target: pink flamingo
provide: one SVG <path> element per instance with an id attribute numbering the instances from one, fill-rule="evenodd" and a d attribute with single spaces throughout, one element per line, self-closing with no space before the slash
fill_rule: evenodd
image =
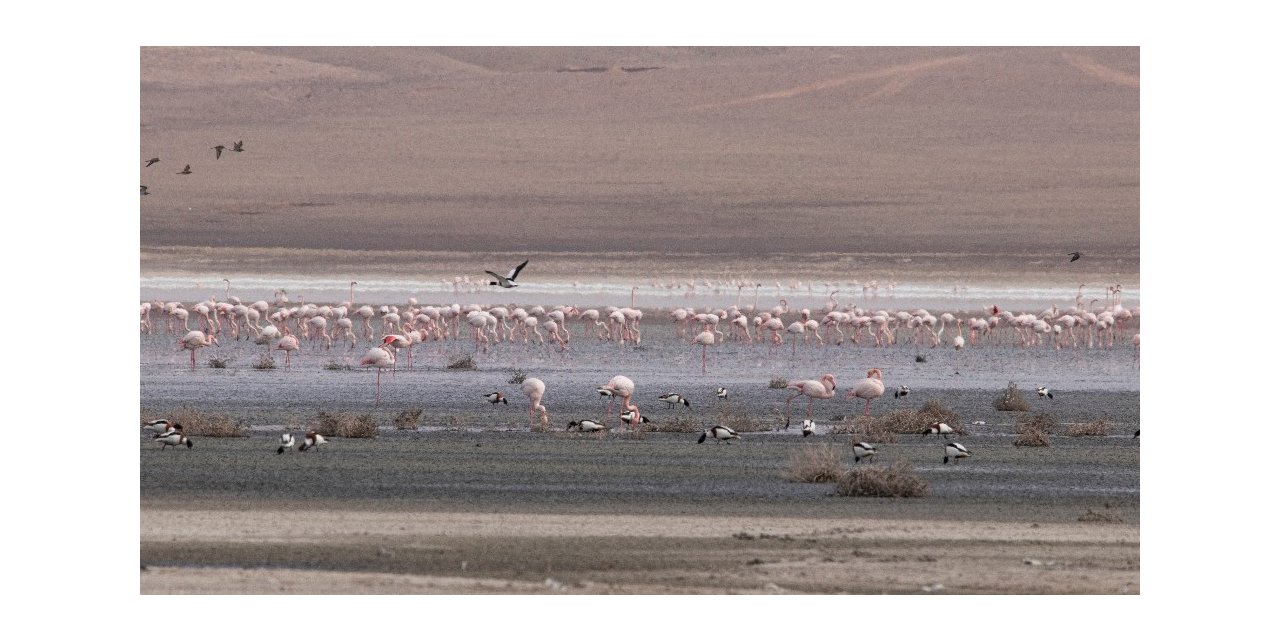
<path id="1" fill-rule="evenodd" d="M 640 411 L 639 407 L 629 402 L 635 391 L 635 384 L 630 378 L 620 375 L 612 377 L 606 385 L 598 389 L 601 393 L 611 396 L 609 407 L 611 410 L 614 396 L 622 398 L 622 412 L 635 411 L 636 415 L 633 423 L 640 423 Z M 603 423 L 607 426 L 610 412 L 607 408 Z"/>
<path id="2" fill-rule="evenodd" d="M 216 337 L 198 330 L 193 330 L 186 334 L 183 338 L 178 341 L 178 346 L 183 350 L 191 350 L 191 368 L 193 372 L 196 368 L 195 361 L 195 353 L 197 349 L 218 344 Z"/>
<path id="3" fill-rule="evenodd" d="M 275 345 L 274 349 L 286 351 L 286 366 L 290 366 L 290 357 L 292 352 L 299 349 L 299 343 L 297 337 L 293 335 L 284 335 Z"/>
<path id="4" fill-rule="evenodd" d="M 375 404 L 380 403 L 380 381 L 381 371 L 385 368 L 393 368 L 395 363 L 395 356 L 385 344 L 381 346 L 370 348 L 365 355 L 360 359 L 359 365 L 363 367 L 371 366 L 376 367 L 377 371 L 375 398 Z"/>
<path id="5" fill-rule="evenodd" d="M 783 428 L 789 428 L 790 420 L 790 402 L 794 399 L 803 395 L 810 398 L 807 413 L 807 418 L 812 419 L 813 400 L 818 399 L 829 399 L 833 397 L 836 389 L 836 379 L 834 374 L 823 374 L 819 380 L 806 380 L 789 383 L 786 388 L 796 390 L 795 394 L 786 399 L 786 423 Z"/>
<path id="6" fill-rule="evenodd" d="M 848 398 L 857 398 L 866 400 L 864 411 L 864 416 L 870 416 L 870 405 L 872 400 L 883 395 L 885 388 L 882 378 L 882 373 L 880 369 L 876 368 L 868 369 L 867 377 L 854 385 L 849 391 L 847 395 Z"/>
<path id="7" fill-rule="evenodd" d="M 707 347 L 715 343 L 716 339 L 715 334 L 709 330 L 704 330 L 695 337 L 690 344 L 702 344 L 702 373 L 706 374 L 706 359 Z"/>
<path id="8" fill-rule="evenodd" d="M 549 420 L 547 410 L 541 403 L 546 387 L 545 383 L 537 378 L 526 378 L 521 385 L 521 390 L 530 400 L 529 416 L 531 429 L 535 419 L 535 412 L 541 412 L 541 421 L 543 425 L 547 425 Z"/>

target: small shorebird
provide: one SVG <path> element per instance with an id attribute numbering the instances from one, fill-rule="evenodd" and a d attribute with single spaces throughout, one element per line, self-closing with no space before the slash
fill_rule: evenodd
<path id="1" fill-rule="evenodd" d="M 215 151 L 215 159 L 220 159 L 221 153 L 226 147 L 223 145 L 217 145 L 211 148 Z"/>
<path id="2" fill-rule="evenodd" d="M 896 390 L 894 395 L 895 399 L 906 397 L 911 391 L 907 386 L 901 386 Z"/>
<path id="3" fill-rule="evenodd" d="M 237 152 L 243 152 L 243 141 L 238 141 L 233 143 L 232 151 Z"/>
<path id="4" fill-rule="evenodd" d="M 1070 258 L 1069 262 L 1073 262 L 1079 260 L 1082 256 L 1081 252 L 1072 252 L 1068 254 Z"/>
<path id="5" fill-rule="evenodd" d="M 148 187 L 145 185 L 140 185 L 140 195 L 145 196 L 145 195 L 149 195 Z"/>
<path id="6" fill-rule="evenodd" d="M 621 421 L 633 425 L 639 423 L 644 424 L 652 422 L 649 418 L 643 416 L 639 416 L 635 410 L 629 410 L 619 415 Z"/>
<path id="7" fill-rule="evenodd" d="M 869 458 L 877 454 L 877 448 L 871 444 L 863 442 L 853 442 L 852 446 L 855 457 L 855 464 L 860 462 L 861 459 L 865 458 Z"/>
<path id="8" fill-rule="evenodd" d="M 802 424 L 802 437 L 807 437 L 814 434 L 816 425 L 813 420 L 809 419 L 805 419 Z"/>
<path id="9" fill-rule="evenodd" d="M 950 459 L 953 458 L 957 459 L 969 457 L 970 453 L 963 445 L 957 442 L 949 442 L 944 449 L 944 464 L 947 464 Z"/>
<path id="10" fill-rule="evenodd" d="M 942 422 L 936 422 L 922 432 L 922 437 L 925 436 L 935 434 L 940 435 L 949 440 L 950 436 L 955 431 L 950 426 Z"/>
<path id="11" fill-rule="evenodd" d="M 728 399 L 728 392 L 727 388 L 719 387 L 715 393 L 715 397 L 719 399 Z"/>
<path id="12" fill-rule="evenodd" d="M 149 167 L 156 163 L 160 162 L 160 158 L 156 157 L 154 157 L 146 161 L 145 167 Z"/>
<path id="13" fill-rule="evenodd" d="M 304 452 L 309 449 L 314 448 L 327 443 L 324 437 L 315 431 L 308 431 L 305 436 L 303 443 L 299 446 L 298 450 Z"/>
<path id="14" fill-rule="evenodd" d="M 154 436 L 154 440 L 160 441 L 162 444 L 161 451 L 170 446 L 177 447 L 184 444 L 188 449 L 193 447 L 192 441 L 183 434 L 182 425 L 174 424 L 165 432 Z"/>
<path id="15" fill-rule="evenodd" d="M 280 440 L 281 444 L 277 451 L 277 455 L 282 454 L 287 450 L 291 450 L 295 443 L 294 437 L 291 433 L 287 433 L 282 434 Z"/>
<path id="16" fill-rule="evenodd" d="M 179 175 L 188 175 L 192 173 L 191 169 L 191 165 L 187 164 L 182 171 L 176 173 Z"/>
<path id="17" fill-rule="evenodd" d="M 491 271 L 484 272 L 492 277 L 497 281 L 488 284 L 500 286 L 504 288 L 511 288 L 517 286 L 515 280 L 521 270 L 529 263 L 527 259 L 519 265 L 511 270 L 505 277 Z"/>
<path id="18" fill-rule="evenodd" d="M 1037 390 L 1038 397 L 1052 399 L 1053 396 L 1050 390 L 1045 386 L 1040 386 Z"/>
<path id="19" fill-rule="evenodd" d="M 682 404 L 689 408 L 690 406 L 688 400 L 679 394 L 675 393 L 671 393 L 660 396 L 660 399 L 668 404 L 670 409 L 677 405 Z"/>
<path id="20" fill-rule="evenodd" d="M 504 404 L 508 404 L 505 396 L 503 393 L 495 391 L 485 395 L 486 400 L 492 404 L 502 403 Z"/>
<path id="21" fill-rule="evenodd" d="M 604 425 L 592 420 L 586 419 L 588 420 L 574 421 L 569 422 L 566 431 L 575 430 L 588 433 L 602 431 L 606 429 Z"/>
<path id="22" fill-rule="evenodd" d="M 699 444 L 703 443 L 709 435 L 725 443 L 732 439 L 740 439 L 738 433 L 731 428 L 719 425 L 716 425 L 705 430 L 697 442 Z"/>

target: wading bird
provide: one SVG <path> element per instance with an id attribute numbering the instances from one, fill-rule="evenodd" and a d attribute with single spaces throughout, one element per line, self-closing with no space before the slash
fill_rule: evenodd
<path id="1" fill-rule="evenodd" d="M 935 434 L 940 435 L 949 440 L 951 435 L 954 431 L 950 426 L 942 422 L 936 422 L 925 429 L 922 433 L 922 437 Z"/>
<path id="2" fill-rule="evenodd" d="M 682 404 L 689 408 L 690 408 L 689 401 L 679 394 L 675 393 L 671 393 L 660 396 L 660 399 L 668 404 L 670 408 L 674 408 L 674 406 Z"/>
<path id="3" fill-rule="evenodd" d="M 783 428 L 789 428 L 790 420 L 790 402 L 794 399 L 803 395 L 810 398 L 806 417 L 812 419 L 813 400 L 818 399 L 829 399 L 833 397 L 836 389 L 836 380 L 834 374 L 823 374 L 819 380 L 806 380 L 789 383 L 786 388 L 796 390 L 795 394 L 786 398 L 786 423 Z"/>
<path id="4" fill-rule="evenodd" d="M 312 430 L 307 432 L 302 443 L 298 449 L 301 453 L 311 449 L 327 443 L 326 439 L 316 431 Z"/>
<path id="5" fill-rule="evenodd" d="M 282 454 L 287 450 L 291 450 L 295 443 L 294 437 L 291 433 L 287 433 L 282 434 L 280 440 L 281 444 L 277 451 L 278 455 Z"/>
<path id="6" fill-rule="evenodd" d="M 504 394 L 495 391 L 485 395 L 486 400 L 492 404 L 502 403 L 503 404 L 508 404 Z"/>
<path id="7" fill-rule="evenodd" d="M 873 368 L 868 370 L 867 377 L 854 385 L 849 391 L 847 395 L 848 398 L 856 398 L 865 400 L 864 416 L 870 416 L 870 411 L 871 401 L 883 395 L 885 389 L 881 372 L 878 368 Z"/>
<path id="8" fill-rule="evenodd" d="M 739 434 L 731 428 L 719 425 L 716 425 L 705 430 L 697 442 L 699 444 L 703 443 L 709 436 L 726 443 L 733 439 L 740 439 Z"/>
<path id="9" fill-rule="evenodd" d="M 1041 386 L 1037 388 L 1037 393 L 1039 397 L 1044 398 L 1052 399 L 1053 397 L 1052 392 L 1045 386 Z"/>
<path id="10" fill-rule="evenodd" d="M 535 418 L 535 412 L 541 412 L 541 423 L 546 425 L 549 421 L 547 410 L 541 403 L 543 397 L 546 389 L 545 383 L 537 378 L 528 378 L 521 383 L 521 389 L 524 394 L 529 397 L 530 401 L 529 415 L 530 419 L 530 425 L 532 428 Z"/>
<path id="11" fill-rule="evenodd" d="M 861 459 L 865 458 L 869 459 L 877 453 L 876 447 L 874 445 L 863 442 L 852 442 L 852 448 L 855 455 L 855 464 L 860 462 Z"/>
<path id="12" fill-rule="evenodd" d="M 944 449 L 944 464 L 947 464 L 950 459 L 955 458 L 955 459 L 966 458 L 970 456 L 970 452 L 961 444 L 957 442 L 949 442 Z"/>

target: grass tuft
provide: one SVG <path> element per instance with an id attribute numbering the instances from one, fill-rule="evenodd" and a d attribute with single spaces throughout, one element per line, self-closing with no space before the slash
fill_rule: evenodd
<path id="1" fill-rule="evenodd" d="M 1010 382 L 1004 392 L 994 401 L 994 406 L 997 411 L 1012 411 L 1021 412 L 1030 411 L 1030 405 L 1018 389 L 1016 383 Z"/>
<path id="2" fill-rule="evenodd" d="M 350 364 L 339 362 L 335 360 L 331 360 L 323 366 L 325 370 L 334 371 L 346 371 L 354 369 Z"/>
<path id="3" fill-rule="evenodd" d="M 1053 429 L 1057 426 L 1055 419 L 1047 414 L 1042 413 L 1020 418 L 1015 428 L 1016 437 L 1012 443 L 1017 446 L 1045 447 L 1050 446 L 1050 436 Z"/>
<path id="4" fill-rule="evenodd" d="M 1076 519 L 1081 522 L 1123 522 L 1122 518 L 1116 514 L 1104 512 L 1098 512 L 1090 509 L 1084 514 Z"/>
<path id="5" fill-rule="evenodd" d="M 219 357 L 215 356 L 208 359 L 208 365 L 210 368 L 221 369 L 225 369 L 234 360 L 229 357 Z"/>
<path id="6" fill-rule="evenodd" d="M 789 381 L 786 377 L 778 377 L 770 380 L 768 387 L 770 389 L 783 389 L 787 388 Z"/>
<path id="7" fill-rule="evenodd" d="M 363 438 L 375 438 L 377 433 L 377 426 L 372 416 L 367 414 L 356 414 L 343 412 L 331 414 L 326 412 L 319 412 L 312 421 L 308 422 L 308 428 L 316 431 L 326 437 Z"/>
<path id="8" fill-rule="evenodd" d="M 1112 425 L 1111 422 L 1104 417 L 1082 425 L 1074 425 L 1068 428 L 1066 435 L 1072 437 L 1097 436 L 1109 436 Z"/>
<path id="9" fill-rule="evenodd" d="M 398 429 L 405 430 L 409 430 L 416 429 L 423 413 L 423 409 L 407 409 L 402 411 L 393 419 L 393 423 Z"/>
<path id="10" fill-rule="evenodd" d="M 451 370 L 474 370 L 478 368 L 471 354 L 464 354 L 464 355 L 457 357 L 448 364 L 446 369 Z"/>
<path id="11" fill-rule="evenodd" d="M 264 370 L 276 369 L 276 365 L 273 359 L 270 355 L 262 355 L 259 360 L 252 365 L 253 369 Z"/>
<path id="12" fill-rule="evenodd" d="M 830 445 L 820 445 L 816 446 L 808 446 L 790 455 L 789 479 L 796 482 L 817 483 L 833 483 L 838 481 L 842 474 L 838 448 Z"/>
<path id="13" fill-rule="evenodd" d="M 664 418 L 661 420 L 655 420 L 648 425 L 651 431 L 663 433 L 692 433 L 701 432 L 704 428 L 701 422 L 689 416 L 680 416 L 672 418 Z"/>
<path id="14" fill-rule="evenodd" d="M 912 473 L 910 465 L 901 462 L 888 466 L 858 468 L 844 473 L 837 482 L 837 494 L 843 496 L 868 497 L 922 497 L 927 493 L 928 484 L 924 479 Z"/>
<path id="15" fill-rule="evenodd" d="M 952 427 L 956 435 L 968 435 L 958 415 L 935 400 L 928 400 L 919 410 L 907 409 L 898 409 L 878 417 L 856 416 L 846 416 L 842 422 L 834 427 L 832 432 L 852 434 L 870 443 L 891 443 L 896 441 L 896 434 L 919 434 L 936 422 L 943 422 Z"/>
<path id="16" fill-rule="evenodd" d="M 520 384 L 524 382 L 526 378 L 526 374 L 522 369 L 517 369 L 512 372 L 511 378 L 508 380 L 508 384 Z"/>
<path id="17" fill-rule="evenodd" d="M 184 435 L 207 437 L 248 437 L 248 425 L 241 422 L 236 421 L 227 414 L 198 410 L 184 406 L 172 412 L 168 419 L 184 426 Z"/>

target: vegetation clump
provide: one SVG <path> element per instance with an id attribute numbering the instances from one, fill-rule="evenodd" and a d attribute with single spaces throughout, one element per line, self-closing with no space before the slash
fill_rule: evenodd
<path id="1" fill-rule="evenodd" d="M 520 369 L 517 369 L 512 372 L 511 378 L 508 380 L 508 384 L 519 384 L 523 383 L 526 378 L 526 375 L 524 371 Z"/>
<path id="2" fill-rule="evenodd" d="M 1050 436 L 1052 431 L 1057 425 L 1056 420 L 1048 414 L 1041 413 L 1020 418 L 1015 428 L 1016 437 L 1012 443 L 1016 446 L 1050 446 Z"/>
<path id="3" fill-rule="evenodd" d="M 270 355 L 262 355 L 259 360 L 252 365 L 254 369 L 263 370 L 269 370 L 277 368 L 274 361 Z"/>
<path id="4" fill-rule="evenodd" d="M 324 367 L 325 370 L 334 371 L 353 370 L 351 365 L 334 360 L 330 360 Z"/>
<path id="5" fill-rule="evenodd" d="M 455 358 L 445 367 L 449 370 L 474 370 L 478 368 L 471 354 L 465 354 Z"/>
<path id="6" fill-rule="evenodd" d="M 905 461 L 888 466 L 868 466 L 855 469 L 844 473 L 837 482 L 837 494 L 841 496 L 868 497 L 922 497 L 927 493 L 928 483 L 922 478 L 910 472 L 911 468 Z"/>
<path id="7" fill-rule="evenodd" d="M 326 412 L 319 412 L 308 425 L 308 429 L 313 430 L 326 437 L 363 438 L 375 438 L 377 433 L 377 424 L 371 415 L 365 414 L 356 414 L 343 412 L 331 414 Z"/>
<path id="8" fill-rule="evenodd" d="M 1095 437 L 1109 436 L 1112 425 L 1108 419 L 1101 418 L 1082 425 L 1074 425 L 1068 428 L 1066 435 L 1072 437 L 1097 436 Z"/>
<path id="9" fill-rule="evenodd" d="M 183 425 L 183 433 L 188 436 L 215 437 L 245 437 L 249 436 L 247 424 L 234 420 L 230 415 L 213 412 L 201 411 L 184 406 L 172 412 L 169 417 L 170 421 Z"/>
<path id="10" fill-rule="evenodd" d="M 787 388 L 789 381 L 786 377 L 777 377 L 770 380 L 768 387 L 770 389 L 783 389 Z"/>
<path id="11" fill-rule="evenodd" d="M 1030 411 L 1031 408 L 1029 403 L 1023 396 L 1014 382 L 1010 382 L 1006 389 L 994 403 L 994 406 L 997 411 L 1008 411 L 1021 412 Z"/>
<path id="12" fill-rule="evenodd" d="M 834 483 L 840 479 L 842 472 L 837 447 L 826 445 L 807 446 L 797 452 L 791 454 L 788 476 L 792 481 L 811 483 Z"/>
<path id="13" fill-rule="evenodd" d="M 225 369 L 232 362 L 232 358 L 215 356 L 208 359 L 208 364 L 210 368 L 221 369 Z"/>
<path id="14" fill-rule="evenodd" d="M 416 429 L 423 413 L 423 409 L 407 409 L 398 413 L 393 422 L 398 429 L 405 430 L 409 430 Z"/>

